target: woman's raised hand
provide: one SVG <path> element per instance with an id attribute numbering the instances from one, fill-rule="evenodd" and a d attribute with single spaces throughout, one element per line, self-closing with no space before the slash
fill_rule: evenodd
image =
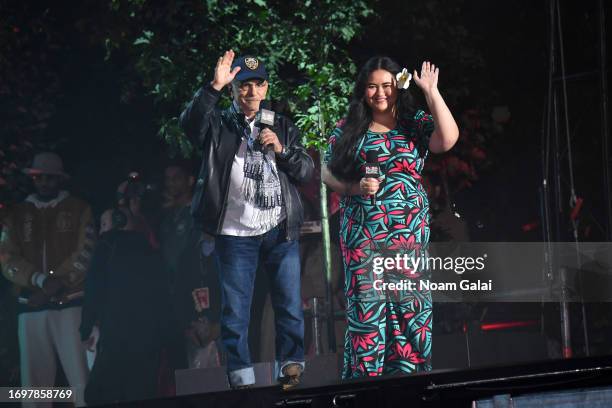
<path id="1" fill-rule="evenodd" d="M 415 69 L 413 75 L 414 81 L 421 90 L 426 94 L 437 88 L 438 81 L 439 69 L 433 64 L 428 61 L 423 61 L 420 76 Z"/>

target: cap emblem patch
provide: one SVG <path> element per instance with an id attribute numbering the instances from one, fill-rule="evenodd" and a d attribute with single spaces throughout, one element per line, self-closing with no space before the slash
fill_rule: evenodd
<path id="1" fill-rule="evenodd" d="M 246 66 L 250 69 L 252 70 L 256 70 L 258 68 L 259 62 L 256 58 L 251 57 L 247 57 L 244 61 Z"/>

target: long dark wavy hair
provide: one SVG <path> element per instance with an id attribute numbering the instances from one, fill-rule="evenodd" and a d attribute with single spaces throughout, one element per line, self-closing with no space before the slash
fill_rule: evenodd
<path id="1" fill-rule="evenodd" d="M 342 135 L 334 146 L 329 167 L 334 176 L 341 180 L 348 181 L 358 181 L 362 176 L 356 171 L 355 160 L 355 152 L 360 139 L 366 132 L 372 121 L 372 112 L 365 99 L 365 95 L 369 76 L 372 72 L 381 69 L 389 72 L 395 77 L 401 70 L 400 66 L 391 58 L 383 56 L 377 56 L 369 59 L 359 71 L 354 88 L 347 117 L 342 127 Z M 415 110 L 412 97 L 408 89 L 398 89 L 398 98 L 396 104 L 396 113 L 398 122 L 407 125 L 413 120 Z"/>

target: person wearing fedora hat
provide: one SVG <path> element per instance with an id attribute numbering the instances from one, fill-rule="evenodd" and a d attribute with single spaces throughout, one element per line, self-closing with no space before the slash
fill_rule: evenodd
<path id="1" fill-rule="evenodd" d="M 36 155 L 33 160 L 32 167 L 24 169 L 24 173 L 31 177 L 36 191 L 37 199 L 44 201 L 49 201 L 57 198 L 60 194 L 60 187 L 61 183 L 69 178 L 68 174 L 64 172 L 62 160 L 58 155 L 52 152 L 44 152 Z"/>
<path id="2" fill-rule="evenodd" d="M 18 336 L 20 352 L 21 383 L 23 387 L 43 387 L 54 386 L 58 357 L 70 385 L 74 388 L 77 405 L 84 405 L 83 395 L 88 373 L 85 349 L 80 339 L 79 330 L 84 279 L 94 246 L 95 230 L 90 207 L 86 202 L 70 195 L 67 191 L 61 189 L 62 182 L 70 177 L 64 171 L 61 158 L 56 153 L 44 152 L 36 155 L 30 168 L 23 171 L 32 177 L 35 192 L 27 197 L 24 202 L 15 206 L 5 220 L 0 243 L 0 264 L 3 274 L 18 289 Z M 42 403 L 33 406 L 51 406 Z"/>
<path id="3" fill-rule="evenodd" d="M 214 256 L 217 264 L 222 295 L 221 338 L 226 352 L 229 383 L 234 388 L 246 387 L 256 383 L 248 345 L 248 331 L 255 276 L 258 266 L 270 277 L 272 302 L 275 311 L 276 357 L 278 379 L 285 388 L 296 385 L 304 367 L 304 326 L 300 287 L 299 233 L 303 218 L 303 209 L 296 186 L 309 181 L 314 171 L 314 163 L 301 145 L 298 129 L 288 118 L 260 108 L 268 93 L 268 75 L 261 60 L 254 56 L 236 57 L 231 49 L 218 59 L 213 80 L 198 91 L 181 115 L 180 123 L 189 138 L 202 149 L 203 160 L 196 184 L 191 210 L 196 227 L 203 232 L 202 251 L 204 255 L 211 253 L 214 236 Z M 215 107 L 223 90 L 230 85 L 233 102 L 229 108 L 222 110 Z"/>

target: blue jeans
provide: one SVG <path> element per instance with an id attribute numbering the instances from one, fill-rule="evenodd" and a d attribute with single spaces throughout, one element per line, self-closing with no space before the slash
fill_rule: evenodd
<path id="1" fill-rule="evenodd" d="M 282 230 L 278 226 L 263 235 L 248 237 L 227 236 L 223 235 L 217 236 L 215 244 L 215 257 L 219 274 L 222 295 L 221 338 L 227 357 L 227 366 L 230 385 L 235 386 L 254 384 L 255 380 L 248 345 L 248 331 L 256 270 L 260 260 L 270 280 L 272 305 L 275 313 L 276 349 L 276 367 L 281 371 L 287 364 L 298 363 L 304 366 L 304 326 L 300 285 L 299 241 L 286 241 Z"/>

